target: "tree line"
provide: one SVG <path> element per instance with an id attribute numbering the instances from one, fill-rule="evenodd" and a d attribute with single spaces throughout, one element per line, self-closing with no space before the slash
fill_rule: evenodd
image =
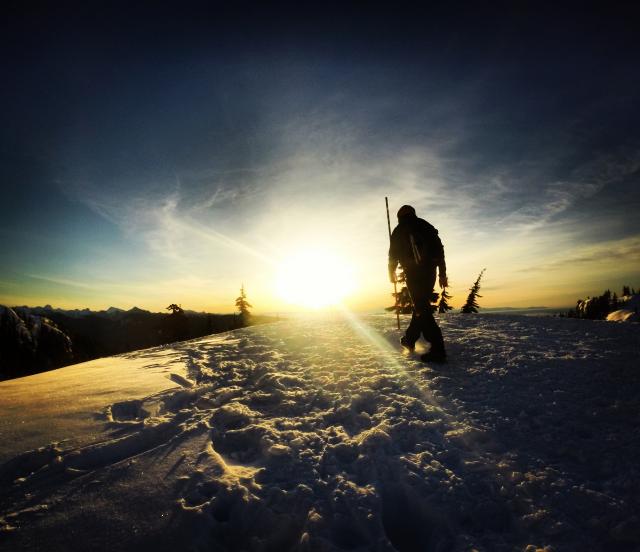
<path id="1" fill-rule="evenodd" d="M 613 294 L 609 288 L 602 295 L 594 297 L 587 297 L 587 299 L 579 299 L 576 304 L 576 307 L 567 312 L 567 317 L 598 320 L 606 319 L 607 315 L 624 307 L 624 304 L 630 296 L 636 295 L 636 289 L 626 285 L 622 289 L 622 293 L 619 297 L 614 290 Z"/>
<path id="2" fill-rule="evenodd" d="M 391 294 L 395 300 L 395 304 L 384 309 L 390 312 L 398 310 L 401 314 L 410 314 L 412 311 L 412 300 L 407 286 L 403 285 L 400 290 Z M 486 269 L 482 269 L 476 280 L 470 288 L 467 298 L 464 304 L 461 308 L 460 312 L 465 314 L 476 313 L 480 307 L 478 303 L 477 299 L 483 297 L 479 294 L 480 288 L 480 281 Z M 440 293 L 434 292 L 431 299 L 431 305 L 432 312 L 445 313 L 453 309 L 449 302 L 453 298 L 444 287 Z M 403 270 L 400 270 L 397 277 L 397 282 L 401 284 L 406 284 L 406 277 Z"/>

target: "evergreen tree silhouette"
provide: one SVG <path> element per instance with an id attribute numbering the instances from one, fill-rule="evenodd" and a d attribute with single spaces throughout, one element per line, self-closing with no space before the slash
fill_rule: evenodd
<path id="1" fill-rule="evenodd" d="M 186 339 L 189 331 L 188 326 L 189 325 L 188 320 L 181 306 L 174 303 L 165 308 L 172 312 L 165 321 L 164 326 L 164 330 L 165 334 L 170 341 L 180 341 Z"/>
<path id="2" fill-rule="evenodd" d="M 454 308 L 449 305 L 448 301 L 452 298 L 447 292 L 444 287 L 440 295 L 440 300 L 437 309 L 438 313 L 445 313 Z"/>
<path id="3" fill-rule="evenodd" d="M 412 303 L 410 295 L 407 287 L 403 286 L 397 293 L 391 293 L 395 300 L 395 304 L 391 306 L 386 308 L 385 310 L 395 312 L 398 307 L 399 312 L 403 314 L 408 314 L 412 312 Z"/>
<path id="4" fill-rule="evenodd" d="M 395 312 L 397 308 L 401 314 L 410 314 L 412 311 L 412 302 L 407 286 L 402 286 L 397 293 L 391 293 L 391 294 L 395 301 L 394 305 L 385 308 L 385 310 Z M 403 270 L 401 269 L 397 274 L 397 283 L 401 284 L 407 281 Z"/>
<path id="5" fill-rule="evenodd" d="M 602 295 L 591 298 L 584 299 L 578 299 L 575 310 L 569 311 L 568 316 L 571 317 L 589 319 L 605 319 L 609 313 L 618 309 L 621 307 L 620 300 L 615 292 L 612 294 L 610 290 L 606 290 Z M 623 288 L 623 292 L 628 290 Z"/>
<path id="6" fill-rule="evenodd" d="M 629 286 L 625 286 L 627 285 L 623 286 L 622 294 L 623 296 L 627 296 L 631 294 Z"/>
<path id="7" fill-rule="evenodd" d="M 479 306 L 476 299 L 483 296 L 478 294 L 480 287 L 480 281 L 486 268 L 481 271 L 481 272 L 472 287 L 465 303 L 461 310 L 462 313 L 477 313 Z"/>
<path id="8" fill-rule="evenodd" d="M 243 322 L 247 321 L 251 315 L 249 308 L 252 308 L 252 306 L 247 300 L 244 284 L 241 284 L 240 296 L 235 299 L 235 304 L 239 311 Z"/>
<path id="9" fill-rule="evenodd" d="M 171 311 L 172 316 L 173 315 L 177 315 L 184 314 L 184 310 L 182 309 L 180 305 L 175 304 L 171 304 L 165 309 Z"/>

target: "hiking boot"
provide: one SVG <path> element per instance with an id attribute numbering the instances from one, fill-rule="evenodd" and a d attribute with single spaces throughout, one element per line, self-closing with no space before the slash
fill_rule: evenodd
<path id="1" fill-rule="evenodd" d="M 400 344 L 406 349 L 410 352 L 414 352 L 415 348 L 415 343 L 411 343 L 406 337 L 407 336 L 403 336 L 400 340 Z"/>
<path id="2" fill-rule="evenodd" d="M 430 351 L 420 356 L 422 362 L 445 363 L 447 361 L 446 357 L 446 353 L 442 352 L 443 353 L 435 353 Z"/>

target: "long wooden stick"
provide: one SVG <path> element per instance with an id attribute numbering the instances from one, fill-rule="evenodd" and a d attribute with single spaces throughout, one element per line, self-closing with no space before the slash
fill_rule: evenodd
<path id="1" fill-rule="evenodd" d="M 399 306 L 398 301 L 397 284 L 394 280 L 393 284 L 394 286 L 394 294 L 396 311 L 397 325 L 397 329 L 400 330 Z M 391 236 L 390 219 L 389 210 L 388 199 L 389 198 L 385 197 L 386 211 L 388 227 L 389 239 L 391 243 Z"/>

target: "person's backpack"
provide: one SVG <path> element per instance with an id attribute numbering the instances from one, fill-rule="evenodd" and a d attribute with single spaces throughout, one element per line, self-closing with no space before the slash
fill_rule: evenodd
<path id="1" fill-rule="evenodd" d="M 442 256 L 442 246 L 436 229 L 428 225 L 428 227 L 418 227 L 411 229 L 408 235 L 410 248 L 413 256 L 413 260 L 417 266 L 426 266 L 432 264 Z"/>

